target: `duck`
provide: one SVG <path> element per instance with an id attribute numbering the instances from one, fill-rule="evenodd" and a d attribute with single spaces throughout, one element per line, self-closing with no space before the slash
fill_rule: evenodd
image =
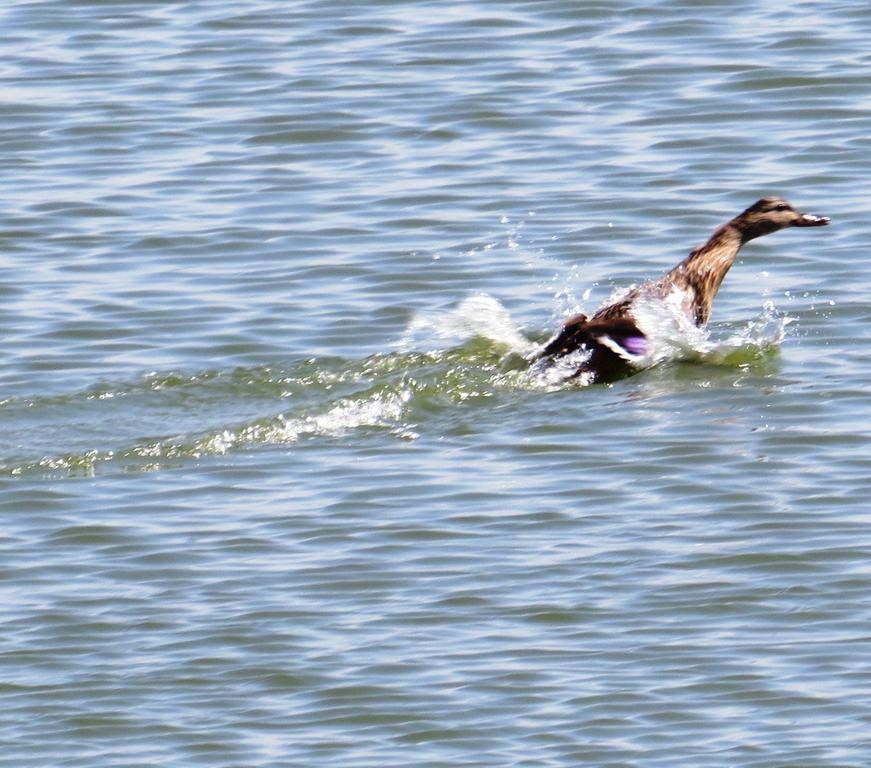
<path id="1" fill-rule="evenodd" d="M 666 301 L 696 327 L 703 328 L 708 322 L 715 296 L 742 246 L 754 239 L 789 227 L 818 227 L 830 224 L 830 218 L 799 211 L 781 197 L 764 197 L 715 230 L 706 242 L 692 250 L 689 255 L 663 276 L 639 284 L 616 301 L 601 308 L 589 317 L 582 313 L 570 317 L 555 334 L 532 358 L 533 367 L 539 372 L 558 364 L 566 379 L 578 379 L 585 383 L 608 383 L 627 376 L 643 368 L 651 346 L 638 305 L 656 306 L 657 301 L 666 310 Z"/>

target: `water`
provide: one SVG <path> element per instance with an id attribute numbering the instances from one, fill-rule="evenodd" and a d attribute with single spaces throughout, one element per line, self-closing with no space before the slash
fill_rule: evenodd
<path id="1" fill-rule="evenodd" d="M 871 761 L 871 690 L 869 485 L 867 179 L 871 170 L 871 11 L 860 3 L 569 3 L 115 2 L 41 0 L 6 4 L 0 14 L 0 170 L 0 319 L 4 338 L 0 379 L 0 586 L 0 764 L 19 766 L 595 766 L 866 767 Z M 718 225 L 766 193 L 833 219 L 826 229 L 785 231 L 748 245 L 724 283 L 707 334 L 678 334 L 661 365 L 612 386 L 572 387 L 528 374 L 524 359 L 571 311 L 593 311 L 613 294 L 671 267 Z"/>

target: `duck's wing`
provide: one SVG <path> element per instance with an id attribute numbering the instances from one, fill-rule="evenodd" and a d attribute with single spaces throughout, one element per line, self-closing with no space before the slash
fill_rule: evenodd
<path id="1" fill-rule="evenodd" d="M 646 336 L 629 316 L 601 317 L 598 313 L 591 321 L 582 313 L 567 320 L 556 336 L 547 343 L 537 356 L 539 358 L 550 358 L 563 357 L 584 347 L 591 349 L 598 345 L 609 350 L 627 362 L 632 363 L 645 356 L 649 350 Z"/>
<path id="2" fill-rule="evenodd" d="M 587 324 L 587 315 L 579 314 L 570 318 L 565 322 L 560 330 L 543 348 L 537 355 L 538 358 L 545 357 L 560 357 L 579 349 L 585 341 L 585 331 Z"/>
<path id="3" fill-rule="evenodd" d="M 594 320 L 586 324 L 585 332 L 588 339 L 606 348 L 628 363 L 636 363 L 649 353 L 649 344 L 646 336 L 638 327 L 631 317 L 623 316 L 619 317 Z"/>

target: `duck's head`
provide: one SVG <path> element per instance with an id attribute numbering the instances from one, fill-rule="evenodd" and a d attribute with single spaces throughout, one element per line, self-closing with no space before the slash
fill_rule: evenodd
<path id="1" fill-rule="evenodd" d="M 824 226 L 830 223 L 830 218 L 797 211 L 790 203 L 780 198 L 774 197 L 766 197 L 759 200 L 734 219 L 731 223 L 742 233 L 743 242 L 792 226 L 808 227 L 815 226 Z"/>

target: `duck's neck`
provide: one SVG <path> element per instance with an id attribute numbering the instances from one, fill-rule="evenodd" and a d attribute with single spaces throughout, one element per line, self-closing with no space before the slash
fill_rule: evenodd
<path id="1" fill-rule="evenodd" d="M 730 222 L 716 230 L 705 244 L 697 248 L 682 262 L 686 268 L 701 274 L 719 275 L 720 282 L 732 264 L 739 250 L 746 241 L 741 231 Z"/>
<path id="2" fill-rule="evenodd" d="M 680 277 L 693 291 L 693 306 L 694 320 L 697 325 L 703 325 L 707 322 L 713 301 L 725 276 L 732 265 L 741 247 L 747 239 L 740 228 L 729 222 L 715 231 L 705 244 L 697 248 L 673 270 L 674 277 Z"/>

